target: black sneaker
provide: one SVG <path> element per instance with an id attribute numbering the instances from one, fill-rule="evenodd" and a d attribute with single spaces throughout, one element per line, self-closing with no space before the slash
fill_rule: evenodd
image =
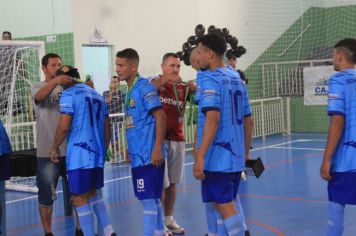
<path id="1" fill-rule="evenodd" d="M 117 234 L 115 232 L 110 235 L 112 236 L 117 236 Z"/>
<path id="2" fill-rule="evenodd" d="M 84 236 L 84 234 L 82 230 L 83 229 L 77 228 L 75 230 L 75 236 Z"/>
<path id="3" fill-rule="evenodd" d="M 245 236 L 251 236 L 249 230 L 246 230 L 245 232 Z"/>
<path id="4" fill-rule="evenodd" d="M 45 236 L 54 236 L 51 231 L 50 233 L 46 233 Z"/>

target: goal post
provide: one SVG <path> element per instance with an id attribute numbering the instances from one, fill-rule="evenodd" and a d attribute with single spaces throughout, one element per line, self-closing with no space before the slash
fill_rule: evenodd
<path id="1" fill-rule="evenodd" d="M 10 140 L 13 151 L 21 151 L 36 148 L 36 127 L 32 104 L 32 99 L 30 86 L 34 83 L 44 79 L 41 70 L 41 60 L 45 53 L 45 45 L 43 41 L 23 41 L 10 40 L 6 41 L 0 41 L 0 119 L 2 120 Z M 35 185 L 35 177 L 13 177 L 6 181 L 6 189 L 16 190 L 30 192 L 36 192 L 37 188 Z"/>

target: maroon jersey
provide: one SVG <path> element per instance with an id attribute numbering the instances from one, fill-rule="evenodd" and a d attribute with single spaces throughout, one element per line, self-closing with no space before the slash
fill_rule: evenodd
<path id="1" fill-rule="evenodd" d="M 161 103 L 164 109 L 167 119 L 166 139 L 174 141 L 185 141 L 183 126 L 183 117 L 185 110 L 185 100 L 187 97 L 188 89 L 188 85 L 184 83 L 179 83 L 175 85 L 172 83 L 168 83 L 160 88 L 160 97 Z M 174 86 L 176 87 L 178 102 L 174 90 Z"/>

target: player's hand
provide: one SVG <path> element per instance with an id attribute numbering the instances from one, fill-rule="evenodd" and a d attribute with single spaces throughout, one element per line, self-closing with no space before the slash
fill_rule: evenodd
<path id="1" fill-rule="evenodd" d="M 188 84 L 190 92 L 196 92 L 197 88 L 196 84 L 194 83 L 196 82 L 190 81 Z"/>
<path id="2" fill-rule="evenodd" d="M 59 160 L 58 149 L 51 149 L 50 153 L 50 157 L 51 161 L 55 163 L 59 163 Z"/>
<path id="3" fill-rule="evenodd" d="M 56 76 L 55 79 L 58 85 L 66 85 L 70 83 L 72 83 L 72 78 L 70 76 L 64 75 L 58 75 L 60 76 Z"/>
<path id="4" fill-rule="evenodd" d="M 322 178 L 327 181 L 330 181 L 332 178 L 330 174 L 331 165 L 331 161 L 323 160 L 323 161 L 320 168 L 320 174 L 321 178 Z"/>
<path id="5" fill-rule="evenodd" d="M 193 173 L 196 179 L 203 180 L 205 178 L 204 169 L 204 160 L 200 159 L 197 158 L 195 161 L 193 168 Z"/>
<path id="6" fill-rule="evenodd" d="M 151 161 L 153 165 L 159 167 L 163 162 L 164 161 L 161 150 L 159 149 L 154 148 L 152 153 L 151 156 Z"/>

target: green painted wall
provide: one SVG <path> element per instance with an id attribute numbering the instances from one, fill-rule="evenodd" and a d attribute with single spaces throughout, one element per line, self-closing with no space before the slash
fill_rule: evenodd
<path id="1" fill-rule="evenodd" d="M 16 38 L 19 40 L 27 40 L 40 41 L 44 41 L 45 43 L 45 52 L 48 53 L 52 52 L 57 54 L 61 56 L 62 60 L 62 64 L 65 64 L 74 65 L 75 61 L 73 60 L 75 59 L 74 52 L 74 44 L 73 33 L 65 33 L 61 34 L 52 34 L 56 36 L 56 41 L 54 42 L 46 42 L 46 37 L 45 35 L 41 36 L 37 36 L 22 38 Z"/>
<path id="2" fill-rule="evenodd" d="M 346 37 L 356 37 L 356 5 L 326 8 L 313 7 L 309 9 L 290 27 L 265 51 L 261 55 L 246 71 L 246 74 L 249 79 L 249 83 L 248 87 L 251 99 L 255 99 L 262 98 L 262 70 L 261 63 L 305 60 L 312 50 L 316 48 L 332 48 L 335 43 Z M 303 101 L 303 97 L 293 97 L 291 104 L 292 132 L 327 132 L 329 118 L 326 114 L 326 106 L 304 106 Z M 278 56 L 309 24 L 311 26 L 296 43 L 282 56 Z M 269 86 L 273 86 L 271 81 L 267 81 Z"/>

